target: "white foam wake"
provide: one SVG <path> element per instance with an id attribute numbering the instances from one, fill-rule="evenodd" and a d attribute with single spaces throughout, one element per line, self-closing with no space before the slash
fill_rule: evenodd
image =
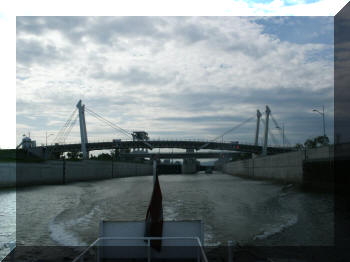
<path id="1" fill-rule="evenodd" d="M 183 202 L 181 200 L 177 200 L 176 202 L 169 203 L 165 203 L 163 207 L 164 217 L 165 220 L 175 220 L 178 218 L 179 214 L 178 210 L 183 206 Z"/>
<path id="2" fill-rule="evenodd" d="M 77 227 L 86 225 L 90 222 L 96 211 L 99 211 L 98 207 L 95 207 L 87 214 L 79 218 L 61 222 L 56 222 L 56 218 L 52 220 L 50 224 L 49 223 L 50 236 L 52 240 L 64 246 L 87 246 L 88 244 L 83 241 L 71 231 L 69 231 L 65 228 L 76 226 L 78 226 Z"/>
<path id="3" fill-rule="evenodd" d="M 296 215 L 292 215 L 287 219 L 286 223 L 285 223 L 278 225 L 273 226 L 268 230 L 265 231 L 261 234 L 257 235 L 253 237 L 253 240 L 260 240 L 265 239 L 271 236 L 281 232 L 287 228 L 297 223 L 298 221 L 298 216 Z"/>
<path id="4" fill-rule="evenodd" d="M 216 247 L 214 246 L 218 246 L 222 243 L 219 241 L 214 240 L 216 239 L 213 232 L 212 227 L 208 224 L 206 225 L 205 226 L 205 230 L 204 241 L 204 245 L 207 246 Z"/>
<path id="5" fill-rule="evenodd" d="M 49 227 L 50 231 L 50 236 L 52 240 L 63 246 L 87 246 L 87 244 L 80 240 L 74 233 L 69 231 L 65 229 L 65 227 L 64 223 L 56 223 L 52 222 L 54 223 L 50 223 Z"/>

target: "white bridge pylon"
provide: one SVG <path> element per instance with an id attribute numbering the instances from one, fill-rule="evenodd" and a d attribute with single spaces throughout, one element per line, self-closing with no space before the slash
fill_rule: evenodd
<path id="1" fill-rule="evenodd" d="M 266 113 L 265 119 L 266 117 L 265 123 L 266 121 L 265 125 L 264 138 L 264 142 L 262 152 L 263 155 L 266 155 L 267 153 L 268 138 L 269 118 L 271 111 L 267 104 L 266 106 L 265 115 Z"/>
<path id="2" fill-rule="evenodd" d="M 86 126 L 85 117 L 85 105 L 83 105 L 81 100 L 80 99 L 76 106 L 78 108 L 79 112 L 80 133 L 81 137 L 81 150 L 83 154 L 83 158 L 86 159 L 88 159 L 88 155 L 87 146 L 88 142 Z"/>
<path id="3" fill-rule="evenodd" d="M 257 146 L 258 144 L 259 133 L 260 119 L 262 115 L 260 111 L 258 109 L 257 111 L 257 116 L 256 129 L 255 140 L 254 145 Z"/>
<path id="4" fill-rule="evenodd" d="M 275 126 L 275 128 L 279 129 L 281 131 L 282 129 L 274 117 L 268 105 L 266 105 L 265 114 L 265 119 L 260 118 L 262 115 L 258 109 L 257 112 L 257 119 L 256 126 L 255 141 L 254 145 L 257 146 L 258 144 L 259 133 L 259 129 L 260 121 L 262 121 L 265 126 L 264 131 L 263 143 L 262 148 L 262 155 L 266 155 L 267 153 L 269 135 L 270 133 L 271 138 L 276 141 L 276 139 L 273 135 L 273 134 L 269 128 L 269 122 L 270 116 Z M 283 133 L 283 141 L 284 141 L 284 131 L 282 131 Z M 284 142 L 283 142 L 283 146 L 284 146 Z"/>

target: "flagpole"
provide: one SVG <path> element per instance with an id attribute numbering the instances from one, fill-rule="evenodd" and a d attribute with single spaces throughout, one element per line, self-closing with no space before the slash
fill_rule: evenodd
<path id="1" fill-rule="evenodd" d="M 153 160 L 153 190 L 151 200 L 147 211 L 145 223 L 145 237 L 161 237 L 163 230 L 163 216 L 162 199 L 162 195 L 161 190 L 157 176 L 157 161 L 160 156 L 154 156 L 152 160 Z M 158 251 L 162 250 L 161 249 L 161 240 L 150 240 L 150 246 Z"/>
<path id="2" fill-rule="evenodd" d="M 155 159 L 153 159 L 153 186 L 155 184 L 156 178 L 157 163 L 157 160 Z"/>

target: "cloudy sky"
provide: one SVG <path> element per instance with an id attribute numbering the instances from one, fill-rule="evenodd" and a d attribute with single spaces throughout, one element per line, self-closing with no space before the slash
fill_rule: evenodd
<path id="1" fill-rule="evenodd" d="M 182 138 L 211 139 L 255 115 L 257 109 L 265 112 L 265 105 L 269 105 L 273 115 L 280 125 L 284 122 L 286 136 L 291 143 L 303 142 L 308 138 L 322 134 L 322 117 L 311 110 L 315 108 L 321 111 L 324 104 L 326 113 L 326 133 L 333 139 L 333 17 L 17 17 L 16 46 L 16 140 L 20 141 L 22 134 L 28 134 L 40 144 L 45 142 L 45 132 L 56 134 L 70 115 L 79 99 L 89 108 L 126 130 L 146 130 L 152 138 Z M 86 118 L 89 141 L 109 140 L 113 138 L 126 138 L 87 114 Z M 225 136 L 224 140 L 254 141 L 255 118 L 234 132 Z M 79 131 L 77 122 L 67 141 L 79 141 Z M 277 142 L 281 143 L 281 136 L 271 123 Z M 52 134 L 49 138 L 49 143 L 55 138 Z"/>

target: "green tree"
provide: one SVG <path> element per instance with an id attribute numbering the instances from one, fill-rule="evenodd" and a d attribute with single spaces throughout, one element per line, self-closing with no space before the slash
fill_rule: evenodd
<path id="1" fill-rule="evenodd" d="M 299 150 L 300 150 L 304 149 L 304 145 L 299 143 L 298 143 L 294 146 Z"/>
<path id="2" fill-rule="evenodd" d="M 67 155 L 67 159 L 70 160 L 77 160 L 82 159 L 82 155 L 83 157 L 82 153 L 73 151 L 74 152 L 68 152 Z"/>
<path id="3" fill-rule="evenodd" d="M 102 153 L 98 155 L 97 158 L 99 160 L 112 160 L 112 155 L 108 153 Z"/>
<path id="4" fill-rule="evenodd" d="M 326 136 L 318 136 L 320 137 L 316 137 L 315 140 L 316 146 L 324 146 L 329 145 L 329 138 Z"/>
<path id="5" fill-rule="evenodd" d="M 305 148 L 315 148 L 316 146 L 315 139 L 307 139 L 304 144 Z"/>
<path id="6" fill-rule="evenodd" d="M 308 148 L 315 148 L 317 147 L 329 145 L 329 138 L 326 136 L 319 136 L 312 139 L 307 139 L 304 144 L 305 147 Z"/>
<path id="7" fill-rule="evenodd" d="M 98 159 L 97 158 L 96 156 L 92 155 L 90 155 L 89 159 L 94 160 Z"/>

